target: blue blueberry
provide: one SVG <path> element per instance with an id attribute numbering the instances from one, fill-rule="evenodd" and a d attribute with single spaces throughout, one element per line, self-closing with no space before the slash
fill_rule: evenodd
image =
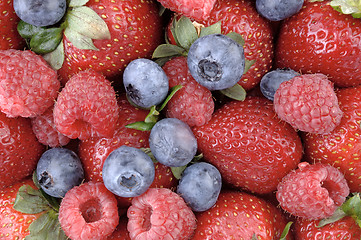
<path id="1" fill-rule="evenodd" d="M 156 123 L 152 129 L 150 135 L 149 139 L 149 143 L 150 149 L 155 158 L 161 163 L 167 166 L 172 167 L 178 167 L 187 165 L 191 161 L 195 155 L 197 151 L 197 141 L 192 131 L 188 125 L 180 120 L 175 118 L 164 118 Z"/>
<path id="2" fill-rule="evenodd" d="M 18 17 L 25 22 L 40 27 L 53 25 L 60 21 L 64 15 L 66 11 L 66 0 L 14 0 L 13 3 L 14 9 Z"/>
<path id="3" fill-rule="evenodd" d="M 205 211 L 209 209 L 214 205 L 218 198 L 222 185 L 222 180 L 221 175 L 217 168 L 212 165 L 208 163 L 202 162 L 198 162 L 191 165 L 185 169 L 180 180 L 177 188 L 177 192 L 194 211 L 199 212 Z"/>
<path id="4" fill-rule="evenodd" d="M 121 146 L 110 153 L 106 159 L 103 166 L 102 173 L 103 181 L 107 189 L 117 195 L 123 197 L 135 197 L 144 193 L 150 186 L 154 180 L 155 172 L 154 164 L 151 158 L 141 150 L 133 147 Z"/>
<path id="5" fill-rule="evenodd" d="M 256 7 L 259 14 L 268 19 L 272 21 L 280 21 L 289 17 L 297 13 L 302 8 L 304 1 L 305 0 L 256 0 Z"/>
<path id="6" fill-rule="evenodd" d="M 168 78 L 164 71 L 158 64 L 153 61 L 149 59 L 144 59 L 142 58 L 131 61 L 125 69 L 123 75 L 123 82 L 126 92 L 128 99 L 136 105 L 143 108 L 149 108 L 153 106 L 161 103 L 166 97 L 168 93 L 169 89 L 169 83 Z"/>
<path id="7" fill-rule="evenodd" d="M 273 101 L 275 92 L 279 87 L 282 82 L 287 81 L 295 77 L 296 76 L 300 75 L 300 74 L 291 69 L 275 69 L 265 74 L 262 78 L 260 84 L 260 89 L 263 95 L 268 99 L 272 101 Z"/>
<path id="8" fill-rule="evenodd" d="M 219 34 L 210 34 L 202 37 L 196 40 L 191 46 L 188 53 L 187 62 L 190 73 L 197 82 L 210 90 L 220 90 L 229 88 L 235 85 L 243 75 L 245 67 L 245 56 L 243 47 L 235 41 L 225 35 Z"/>
<path id="9" fill-rule="evenodd" d="M 64 148 L 51 148 L 43 153 L 39 160 L 37 164 L 36 173 L 39 184 L 46 194 L 54 197 L 61 198 L 65 196 L 66 192 L 75 186 L 79 185 L 83 181 L 84 177 L 84 173 L 82 165 L 80 160 L 76 154 L 72 151 L 68 149 Z"/>

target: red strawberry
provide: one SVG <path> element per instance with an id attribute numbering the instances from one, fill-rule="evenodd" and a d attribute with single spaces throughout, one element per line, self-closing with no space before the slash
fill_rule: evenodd
<path id="1" fill-rule="evenodd" d="M 36 137 L 32 130 L 30 119 L 18 117 L 19 118 L 9 118 L 5 116 L 5 114 L 0 112 L 0 154 L 1 158 L 0 165 L 0 190 L 32 174 L 36 166 L 38 160 L 45 149 L 43 145 L 38 142 Z"/>
<path id="2" fill-rule="evenodd" d="M 106 23 L 110 32 L 111 38 L 109 39 L 94 40 L 94 45 L 98 50 L 86 50 L 77 48 L 65 37 L 63 41 L 65 53 L 65 60 L 62 67 L 59 71 L 64 84 L 70 76 L 82 70 L 90 68 L 103 73 L 108 78 L 117 79 L 128 63 L 132 60 L 141 57 L 150 57 L 155 48 L 161 43 L 163 36 L 161 19 L 158 13 L 158 8 L 155 0 L 135 0 L 115 1 L 106 0 L 108 1 L 89 0 L 86 5 L 95 11 Z"/>
<path id="3" fill-rule="evenodd" d="M 113 233 L 106 239 L 109 240 L 131 240 L 129 234 L 128 230 L 127 229 L 128 218 L 126 217 L 122 217 L 119 219 L 119 223 L 117 227 Z"/>
<path id="4" fill-rule="evenodd" d="M 305 149 L 305 159 L 310 162 L 320 162 L 329 164 L 336 167 L 344 174 L 350 188 L 351 192 L 361 192 L 361 130 L 360 126 L 361 122 L 361 98 L 360 94 L 361 90 L 361 86 L 356 87 L 342 89 L 337 91 L 337 95 L 340 107 L 344 114 L 341 120 L 341 122 L 331 133 L 323 135 L 311 134 L 304 134 L 303 137 Z"/>
<path id="5" fill-rule="evenodd" d="M 20 36 L 17 30 L 17 25 L 20 20 L 16 14 L 13 7 L 13 0 L 6 0 L 8 1 L 3 0 L 5 1 L 0 1 L 0 26 L 1 24 L 0 33 L 0 48 L 1 50 L 12 49 L 21 49 L 25 47 L 25 43 L 24 39 Z"/>
<path id="6" fill-rule="evenodd" d="M 329 4 L 330 1 L 305 1 L 306 3 L 299 13 L 284 21 L 280 29 L 279 37 L 277 42 L 275 62 L 277 67 L 288 67 L 294 70 L 306 73 L 315 73 L 320 72 L 328 76 L 337 86 L 342 87 L 353 86 L 361 84 L 361 63 L 360 59 L 361 49 L 361 21 L 348 15 L 344 15 L 333 9 Z"/>
<path id="7" fill-rule="evenodd" d="M 271 204 L 261 198 L 244 192 L 232 191 L 222 191 L 214 207 L 197 215 L 197 227 L 193 240 L 227 239 L 279 239 L 286 225 L 286 221 L 281 211 Z M 289 233 L 286 239 L 292 239 Z"/>
<path id="8" fill-rule="evenodd" d="M 170 100 L 167 104 L 166 109 L 166 116 L 172 118 L 178 118 L 192 127 L 195 126 L 200 126 L 208 122 L 211 118 L 214 108 L 214 102 L 210 91 L 196 82 L 188 70 L 186 57 L 179 57 L 169 60 L 163 67 L 163 69 L 167 75 L 169 80 L 169 86 L 172 87 L 179 85 L 183 86 Z"/>
<path id="9" fill-rule="evenodd" d="M 217 167 L 221 174 L 223 179 L 234 186 L 254 192 L 264 194 L 269 193 L 275 190 L 280 180 L 290 171 L 296 168 L 302 157 L 302 146 L 301 141 L 296 132 L 290 125 L 278 119 L 273 109 L 272 103 L 264 98 L 248 97 L 243 101 L 234 101 L 227 103 L 213 114 L 212 118 L 207 124 L 193 129 L 198 142 L 198 149 L 204 155 L 204 159 Z"/>

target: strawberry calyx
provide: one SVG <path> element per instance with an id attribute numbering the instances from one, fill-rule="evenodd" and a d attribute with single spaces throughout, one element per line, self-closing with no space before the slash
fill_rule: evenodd
<path id="1" fill-rule="evenodd" d="M 355 18 L 361 18 L 361 1 L 359 0 L 331 0 L 330 2 L 330 6 L 337 11 L 344 14 L 353 16 Z M 309 0 L 309 2 L 322 2 L 325 0 Z"/>

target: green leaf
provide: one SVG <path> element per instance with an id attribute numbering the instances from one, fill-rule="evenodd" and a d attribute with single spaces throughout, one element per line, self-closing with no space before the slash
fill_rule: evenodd
<path id="1" fill-rule="evenodd" d="M 180 46 L 188 50 L 194 41 L 198 39 L 198 35 L 196 29 L 189 18 L 182 16 L 176 23 L 175 30 L 175 34 Z"/>
<path id="2" fill-rule="evenodd" d="M 188 51 L 183 48 L 172 44 L 162 44 L 158 46 L 153 53 L 152 58 L 160 58 L 178 56 L 186 56 Z"/>
<path id="3" fill-rule="evenodd" d="M 150 131 L 153 127 L 155 125 L 155 121 L 154 123 L 152 122 L 147 123 L 143 121 L 138 121 L 140 122 L 136 122 L 129 124 L 128 123 L 125 127 L 127 128 L 134 129 L 142 131 Z"/>
<path id="4" fill-rule="evenodd" d="M 172 171 L 174 177 L 179 180 L 181 178 L 182 174 L 187 167 L 187 165 L 179 167 L 171 167 L 171 171 Z"/>
<path id="5" fill-rule="evenodd" d="M 70 0 L 69 5 L 69 7 L 77 7 L 85 5 L 89 0 Z"/>
<path id="6" fill-rule="evenodd" d="M 79 49 L 98 50 L 94 45 L 92 39 L 68 28 L 64 30 L 64 33 L 65 35 L 74 46 Z"/>
<path id="7" fill-rule="evenodd" d="M 68 12 L 67 17 L 68 26 L 67 28 L 69 31 L 73 31 L 78 33 L 91 39 L 110 39 L 111 37 L 108 27 L 104 20 L 93 10 L 91 8 L 84 6 L 80 6 L 82 7 L 77 7 Z"/>
<path id="8" fill-rule="evenodd" d="M 207 27 L 201 28 L 201 29 L 200 33 L 199 38 L 207 35 L 216 34 L 221 34 L 221 22 L 218 22 L 214 24 Z"/>
<path id="9" fill-rule="evenodd" d="M 243 75 L 244 74 L 248 72 L 248 71 L 251 67 L 256 61 L 257 60 L 249 60 L 245 59 L 245 67 Z"/>
<path id="10" fill-rule="evenodd" d="M 149 156 L 152 160 L 155 165 L 157 162 L 158 162 L 152 153 L 150 149 L 151 148 L 140 148 L 140 150 L 141 150 Z"/>
<path id="11" fill-rule="evenodd" d="M 19 188 L 13 207 L 15 210 L 26 214 L 34 214 L 42 212 L 50 209 L 50 207 L 47 201 L 38 189 L 34 189 L 30 186 L 28 185 L 24 185 Z"/>
<path id="12" fill-rule="evenodd" d="M 286 240 L 288 234 L 290 230 L 290 228 L 293 223 L 294 222 L 288 222 L 285 227 L 283 231 L 279 240 Z"/>
<path id="13" fill-rule="evenodd" d="M 344 14 L 350 14 L 354 17 L 356 18 L 360 18 L 361 16 L 361 1 L 359 0 L 332 0 L 330 3 L 330 4 L 335 10 L 339 11 Z"/>
<path id="14" fill-rule="evenodd" d="M 231 32 L 225 35 L 230 38 L 239 44 L 239 45 L 244 46 L 245 42 L 243 37 L 239 34 L 235 32 Z"/>
<path id="15" fill-rule="evenodd" d="M 178 85 L 175 86 L 170 89 L 170 90 L 168 95 L 158 109 L 159 112 L 163 110 L 166 106 L 167 104 L 177 91 L 178 91 L 184 86 Z"/>
<path id="16" fill-rule="evenodd" d="M 152 106 L 150 109 L 150 110 L 144 121 L 146 123 L 156 123 L 158 120 L 159 114 L 160 114 L 158 110 L 157 111 L 156 106 Z"/>
<path id="17" fill-rule="evenodd" d="M 246 92 L 241 85 L 237 84 L 236 84 L 232 87 L 227 89 L 221 90 L 220 91 L 221 93 L 230 98 L 233 99 L 240 101 L 244 101 L 246 97 Z"/>
<path id="18" fill-rule="evenodd" d="M 30 47 L 33 52 L 40 54 L 45 54 L 51 52 L 55 50 L 62 40 L 63 34 L 62 35 L 63 29 L 61 28 L 50 28 L 45 30 L 44 30 L 34 34 L 30 41 Z"/>
<path id="19" fill-rule="evenodd" d="M 43 27 L 38 27 L 27 23 L 21 20 L 20 20 L 17 26 L 18 33 L 19 33 L 21 37 L 25 39 L 29 39 L 33 37 L 32 36 L 39 32 L 43 31 L 46 29 Z"/>
<path id="20" fill-rule="evenodd" d="M 43 57 L 50 65 L 54 70 L 58 70 L 62 67 L 64 60 L 65 55 L 64 54 L 64 48 L 62 40 L 55 50 L 51 52 L 44 55 L 43 56 Z"/>
<path id="21" fill-rule="evenodd" d="M 346 216 L 348 215 L 340 208 L 338 208 L 331 217 L 326 218 L 319 221 L 319 223 L 317 227 L 322 227 L 328 224 L 333 223 L 341 219 Z"/>
<path id="22" fill-rule="evenodd" d="M 349 198 L 342 204 L 341 209 L 348 215 L 361 219 L 361 204 L 360 193 L 356 193 L 351 197 Z"/>

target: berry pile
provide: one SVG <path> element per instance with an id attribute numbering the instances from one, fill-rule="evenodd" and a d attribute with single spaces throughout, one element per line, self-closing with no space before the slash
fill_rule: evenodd
<path id="1" fill-rule="evenodd" d="M 117 1 L 108 0 L 12 0 L 0 2 L 1 37 L 0 42 L 0 239 L 44 239 L 101 240 L 112 239 L 149 240 L 186 240 L 223 239 L 296 240 L 337 239 L 359 240 L 361 235 L 361 15 L 361 1 L 341 0 L 130 0 Z"/>

